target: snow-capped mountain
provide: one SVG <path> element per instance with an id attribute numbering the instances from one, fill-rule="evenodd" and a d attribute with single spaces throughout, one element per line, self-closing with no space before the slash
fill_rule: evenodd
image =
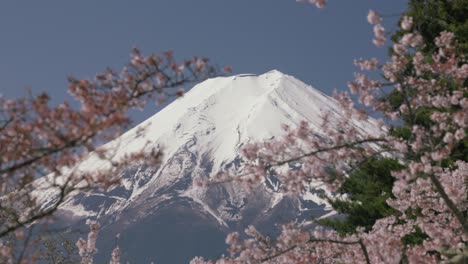
<path id="1" fill-rule="evenodd" d="M 143 148 L 162 147 L 164 152 L 163 163 L 157 167 L 136 164 L 119 173 L 123 179 L 123 186 L 114 189 L 107 193 L 98 192 L 80 193 L 68 199 L 61 209 L 61 216 L 81 224 L 85 218 L 98 219 L 103 226 L 103 252 L 112 247 L 114 243 L 104 243 L 120 232 L 122 248 L 132 263 L 149 263 L 150 259 L 160 263 L 186 261 L 188 256 L 201 255 L 215 256 L 223 253 L 225 232 L 242 229 L 251 223 L 262 227 L 269 232 L 273 227 L 272 223 L 321 216 L 328 211 L 327 205 L 312 193 L 300 199 L 284 196 L 276 191 L 276 186 L 267 184 L 251 193 L 247 193 L 233 183 L 214 185 L 207 188 L 193 188 L 192 183 L 193 177 L 211 177 L 221 171 L 228 169 L 238 171 L 242 170 L 242 158 L 239 150 L 248 142 L 268 140 L 282 135 L 281 125 L 286 124 L 293 127 L 304 119 L 319 132 L 323 114 L 330 111 L 337 115 L 343 115 L 335 100 L 294 78 L 275 70 L 261 75 L 248 74 L 210 79 L 198 85 L 150 118 L 106 146 L 116 149 L 116 158 Z M 79 167 L 88 170 L 98 169 L 105 165 L 91 154 Z M 371 133 L 377 129 L 374 122 L 351 121 L 365 133 Z"/>

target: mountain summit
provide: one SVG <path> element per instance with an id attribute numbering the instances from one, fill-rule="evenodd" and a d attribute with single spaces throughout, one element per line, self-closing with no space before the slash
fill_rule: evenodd
<path id="1" fill-rule="evenodd" d="M 104 242 L 121 232 L 121 247 L 132 262 L 147 263 L 155 259 L 157 263 L 181 263 L 196 255 L 219 256 L 224 248 L 224 236 L 227 232 L 244 229 L 248 224 L 255 224 L 274 233 L 274 223 L 319 217 L 327 212 L 326 204 L 313 193 L 299 199 L 283 196 L 273 184 L 263 186 L 252 193 L 247 193 L 233 183 L 227 183 L 201 188 L 192 188 L 193 177 L 210 177 L 227 169 L 241 172 L 242 158 L 239 151 L 245 143 L 269 140 L 282 135 L 282 123 L 293 127 L 304 120 L 319 131 L 324 112 L 332 112 L 337 115 L 343 114 L 335 100 L 289 75 L 274 70 L 261 75 L 247 74 L 209 79 L 197 85 L 184 95 L 142 123 L 107 145 L 116 149 L 116 157 L 142 149 L 157 146 L 164 150 L 163 163 L 157 167 L 135 164 L 119 173 L 123 180 L 123 185 L 107 193 L 97 192 L 80 193 L 67 200 L 60 210 L 61 216 L 72 222 L 81 223 L 87 218 L 97 219 L 103 225 L 101 246 L 104 252 L 114 246 Z M 97 169 L 104 165 L 91 155 L 79 167 L 86 169 Z M 351 121 L 365 133 L 376 130 L 374 123 Z M 202 235 L 204 243 L 197 242 Z"/>

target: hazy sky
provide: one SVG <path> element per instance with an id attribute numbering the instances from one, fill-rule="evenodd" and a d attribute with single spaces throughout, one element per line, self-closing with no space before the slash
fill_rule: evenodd
<path id="1" fill-rule="evenodd" d="M 72 75 L 79 78 L 92 77 L 109 66 L 119 71 L 127 61 L 132 47 L 139 47 L 144 54 L 157 53 L 170 49 L 174 50 L 179 58 L 190 57 L 194 55 L 206 56 L 219 65 L 232 65 L 235 73 L 262 73 L 274 68 L 294 76 L 329 94 L 334 88 L 344 89 L 354 70 L 352 59 L 362 57 L 384 57 L 387 50 L 375 48 L 371 43 L 372 29 L 365 18 L 369 9 L 379 10 L 384 17 L 384 27 L 394 29 L 398 15 L 406 6 L 406 0 L 330 0 L 327 8 L 321 11 L 308 4 L 298 3 L 294 0 L 237 0 L 233 1 L 213 0 L 87 0 L 74 1 L 46 0 L 41 1 L 1 1 L 0 6 L 0 93 L 7 97 L 16 97 L 24 94 L 24 88 L 29 87 L 36 92 L 47 90 L 57 102 L 66 98 L 66 77 Z M 158 108 L 151 106 L 149 110 L 135 116 L 138 122 L 152 114 Z"/>

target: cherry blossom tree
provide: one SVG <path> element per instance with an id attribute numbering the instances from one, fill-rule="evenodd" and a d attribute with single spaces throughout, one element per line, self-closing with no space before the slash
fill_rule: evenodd
<path id="1" fill-rule="evenodd" d="M 459 52 L 457 38 L 452 32 L 442 31 L 434 39 L 426 40 L 413 24 L 413 17 L 403 15 L 399 25 L 403 33 L 396 38 L 391 48 L 389 62 L 380 62 L 374 58 L 354 61 L 360 70 L 349 84 L 350 92 L 336 92 L 334 96 L 340 104 L 345 114 L 344 118 L 337 118 L 330 114 L 323 115 L 322 131 L 316 131 L 303 122 L 296 128 L 285 127 L 285 136 L 281 139 L 259 143 L 253 143 L 243 149 L 243 155 L 248 162 L 242 175 L 225 174 L 213 179 L 196 179 L 194 183 L 199 186 L 227 181 L 237 182 L 249 191 L 264 183 L 267 177 L 274 177 L 282 183 L 282 192 L 291 195 L 299 195 L 310 190 L 312 181 L 322 180 L 332 190 L 336 190 L 346 179 L 353 169 L 370 159 L 389 157 L 396 158 L 402 167 L 391 172 L 395 180 L 392 191 L 393 197 L 386 201 L 397 213 L 379 220 L 367 231 L 359 227 L 354 234 L 342 235 L 331 229 L 319 225 L 312 230 L 294 223 L 284 225 L 279 236 L 275 238 L 264 236 L 252 226 L 245 230 L 245 236 L 233 232 L 226 239 L 230 255 L 212 261 L 197 257 L 192 263 L 425 263 L 466 263 L 468 256 L 468 165 L 466 156 L 457 155 L 467 138 L 468 112 L 468 66 L 466 54 Z M 362 135 L 348 120 L 369 120 L 368 109 L 379 112 L 388 120 L 380 119 L 381 133 L 369 136 Z M 381 16 L 371 9 L 367 17 L 368 22 L 373 25 L 374 37 L 372 41 L 378 47 L 385 46 L 387 39 Z M 284 170 L 288 163 L 301 163 L 299 170 Z M 417 233 L 423 233 L 421 241 L 410 241 L 409 237 Z M 326 1 L 313 1 L 308 1 L 320 8 L 324 7 Z M 366 74 L 367 71 L 382 73 L 383 79 L 372 78 L 375 74 Z M 433 50 L 427 55 L 427 41 L 432 41 Z M 409 134 L 395 133 L 400 128 L 409 129 Z M 356 105 L 352 96 L 356 97 L 362 107 Z M 394 94 L 398 94 L 398 102 L 393 101 Z M 330 139 L 324 142 L 322 135 Z"/>
<path id="2" fill-rule="evenodd" d="M 0 98 L 0 263 L 25 263 L 36 262 L 39 253 L 26 250 L 37 245 L 37 239 L 33 241 L 27 233 L 35 226 L 46 226 L 55 212 L 71 193 L 78 190 L 105 189 L 119 184 L 120 180 L 114 172 L 126 166 L 130 162 L 137 160 L 157 164 L 161 156 L 161 149 L 146 150 L 115 158 L 112 151 L 100 145 L 119 135 L 131 124 L 129 110 L 142 108 L 149 102 L 161 103 L 171 97 L 178 97 L 184 94 L 183 85 L 198 81 L 220 74 L 220 70 L 209 62 L 208 58 L 198 57 L 183 61 L 177 61 L 172 51 L 168 51 L 161 55 L 144 56 L 139 50 L 134 49 L 131 54 L 131 61 L 120 73 L 110 69 L 96 75 L 95 79 L 82 79 L 70 78 L 68 90 L 72 97 L 78 101 L 79 107 L 74 107 L 66 101 L 55 106 L 51 106 L 49 94 L 43 93 L 35 96 L 31 91 L 26 97 L 14 99 Z M 92 152 L 109 164 L 108 168 L 97 171 L 84 171 L 76 169 L 76 164 Z M 87 244 L 85 248 L 80 245 L 80 255 L 87 264 L 92 258 L 98 227 L 98 223 L 92 223 L 90 236 L 87 241 L 79 240 L 78 245 Z M 52 192 L 57 194 L 56 198 L 47 204 L 38 201 L 37 192 Z M 111 256 L 115 261 L 119 254 L 117 249 Z M 43 180 L 39 185 L 37 179 Z M 34 230 L 39 233 L 45 230 Z"/>

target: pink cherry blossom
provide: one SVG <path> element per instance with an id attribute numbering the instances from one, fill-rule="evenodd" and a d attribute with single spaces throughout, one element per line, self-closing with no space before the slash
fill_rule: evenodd
<path id="1" fill-rule="evenodd" d="M 401 28 L 405 30 L 410 30 L 413 24 L 413 18 L 408 16 L 404 16 L 401 22 Z"/>
<path id="2" fill-rule="evenodd" d="M 295 0 L 298 2 L 307 2 L 314 5 L 318 8 L 324 8 L 326 6 L 327 0 Z"/>
<path id="3" fill-rule="evenodd" d="M 367 17 L 367 21 L 371 24 L 375 24 L 374 25 L 378 24 L 382 22 L 382 18 L 380 16 L 377 12 L 373 10 L 369 10 Z"/>

